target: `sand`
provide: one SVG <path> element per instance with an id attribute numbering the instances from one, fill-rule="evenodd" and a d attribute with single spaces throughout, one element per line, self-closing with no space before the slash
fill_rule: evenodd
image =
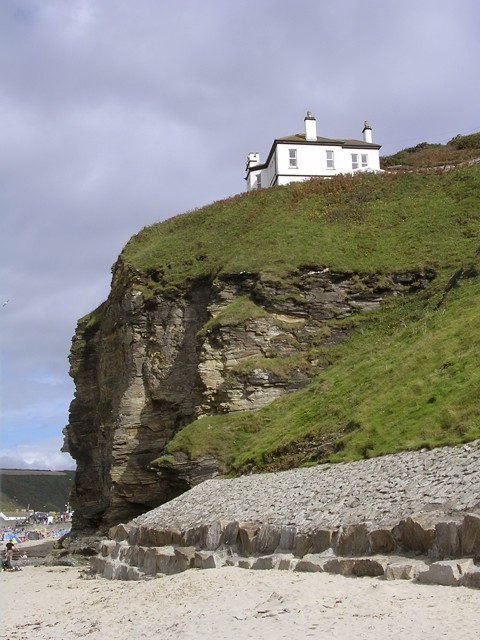
<path id="1" fill-rule="evenodd" d="M 480 626 L 480 590 L 415 584 L 407 581 L 390 582 L 376 578 L 348 578 L 321 573 L 309 574 L 281 571 L 254 571 L 230 567 L 208 570 L 190 570 L 181 574 L 136 582 L 109 581 L 102 578 L 85 578 L 85 569 L 65 567 L 29 566 L 18 572 L 2 572 L 0 576 L 2 611 L 0 637 L 12 640 L 33 638 L 40 640 L 74 637 L 96 637 L 108 640 L 145 638 L 172 639 L 248 639 L 277 640 L 282 638 L 355 639 L 431 639 L 451 637 L 457 640 L 478 638 Z"/>

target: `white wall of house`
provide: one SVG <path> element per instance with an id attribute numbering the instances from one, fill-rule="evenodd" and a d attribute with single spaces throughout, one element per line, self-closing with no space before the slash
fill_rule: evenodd
<path id="1" fill-rule="evenodd" d="M 257 170 L 251 169 L 247 174 L 246 180 L 247 184 L 247 191 L 253 190 L 257 188 L 257 175 L 261 175 L 261 170 Z M 260 185 L 261 188 L 264 185 Z"/>
<path id="2" fill-rule="evenodd" d="M 273 185 L 275 181 L 276 173 L 276 157 L 273 153 L 269 164 L 266 168 L 262 170 L 262 184 L 265 187 L 269 187 Z"/>
<path id="3" fill-rule="evenodd" d="M 334 140 L 335 144 L 327 143 L 323 144 L 316 140 L 307 140 L 300 144 L 295 141 L 281 139 L 274 142 L 268 166 L 261 165 L 259 154 L 255 155 L 255 161 L 259 166 L 258 170 L 250 164 L 250 171 L 247 164 L 247 190 L 270 187 L 276 184 L 281 185 L 305 180 L 314 177 L 329 177 L 340 174 L 350 174 L 362 171 L 380 171 L 379 145 L 372 146 L 371 129 L 366 121 L 362 139 L 352 143 Z M 305 120 L 307 137 L 312 137 L 311 131 L 315 121 L 309 112 Z"/>

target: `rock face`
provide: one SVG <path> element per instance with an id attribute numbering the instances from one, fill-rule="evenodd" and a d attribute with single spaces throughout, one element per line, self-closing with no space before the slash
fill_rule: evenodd
<path id="1" fill-rule="evenodd" d="M 352 328 L 347 319 L 359 311 L 378 307 L 385 296 L 407 292 L 424 287 L 434 274 L 428 273 L 393 274 L 389 277 L 331 272 L 327 269 L 314 269 L 300 273 L 287 284 L 268 281 L 256 274 L 242 273 L 211 281 L 195 282 L 176 292 L 153 292 L 145 274 L 125 272 L 120 262 L 116 267 L 111 294 L 101 307 L 78 323 L 70 357 L 71 371 L 76 387 L 75 397 L 71 404 L 69 424 L 65 429 L 65 447 L 78 463 L 72 503 L 76 513 L 73 532 L 104 532 L 113 525 L 130 519 L 175 497 L 218 472 L 218 462 L 211 457 L 193 461 L 178 456 L 177 464 L 152 467 L 152 461 L 164 455 L 166 445 L 179 430 L 200 416 L 235 411 L 255 410 L 269 403 L 281 394 L 304 385 L 323 363 L 308 355 L 313 344 L 328 345 L 342 339 Z M 281 359 L 283 367 L 274 366 Z"/>

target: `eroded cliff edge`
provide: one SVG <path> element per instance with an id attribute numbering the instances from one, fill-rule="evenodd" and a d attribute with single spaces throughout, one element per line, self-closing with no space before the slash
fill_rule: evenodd
<path id="1" fill-rule="evenodd" d="M 72 503 L 76 513 L 74 532 L 104 532 L 117 522 L 124 522 L 175 497 L 219 472 L 217 460 L 210 456 L 192 461 L 177 453 L 175 466 L 151 464 L 163 456 L 170 440 L 182 427 L 202 416 L 259 409 L 286 392 L 306 384 L 318 369 L 328 364 L 328 346 L 348 335 L 360 315 L 378 307 L 385 297 L 407 293 L 423 288 L 434 275 L 432 271 L 407 272 L 380 276 L 349 272 L 333 272 L 324 267 L 304 269 L 285 281 L 272 280 L 256 273 L 235 273 L 216 278 L 195 280 L 182 288 L 166 291 L 149 289 L 150 276 L 125 268 L 120 259 L 115 268 L 111 295 L 101 307 L 78 323 L 70 357 L 71 374 L 77 387 L 65 433 L 65 447 L 78 463 Z"/>

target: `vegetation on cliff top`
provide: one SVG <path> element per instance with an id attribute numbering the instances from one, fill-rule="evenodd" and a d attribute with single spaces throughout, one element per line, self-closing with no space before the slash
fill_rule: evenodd
<path id="1" fill-rule="evenodd" d="M 330 348 L 329 365 L 304 389 L 287 394 L 260 411 L 205 417 L 183 428 L 167 447 L 168 454 L 185 451 L 192 459 L 210 453 L 217 457 L 225 472 L 278 469 L 315 462 L 348 460 L 406 449 L 459 443 L 480 437 L 480 372 L 477 361 L 480 344 L 480 266 L 478 256 L 480 241 L 480 168 L 478 164 L 449 171 L 401 172 L 336 177 L 330 181 L 316 180 L 240 195 L 146 228 L 131 239 L 123 251 L 117 270 L 146 274 L 150 292 L 184 287 L 196 280 L 245 271 L 258 273 L 267 278 L 291 278 L 302 267 L 327 265 L 332 270 L 381 274 L 431 269 L 438 275 L 426 291 L 404 298 L 393 298 L 378 311 L 370 313 L 346 341 Z M 383 163 L 385 167 L 399 163 L 417 167 L 432 159 L 433 145 L 419 146 Z M 466 147 L 468 157 L 479 157 L 479 140 L 474 136 L 441 149 L 437 159 Z M 242 314 L 250 304 L 242 300 Z"/>
<path id="2" fill-rule="evenodd" d="M 480 144 L 480 132 L 467 135 L 459 135 L 455 137 L 446 144 L 433 144 L 425 142 L 420 143 L 413 147 L 404 149 L 390 156 L 381 158 L 381 165 L 383 169 L 397 165 L 406 167 L 419 168 L 429 168 L 437 166 L 455 164 L 466 162 L 479 156 Z"/>
<path id="3" fill-rule="evenodd" d="M 221 274 L 248 271 L 283 278 L 302 267 L 312 265 L 328 265 L 332 270 L 387 273 L 423 268 L 437 269 L 462 265 L 466 255 L 472 255 L 478 243 L 480 166 L 461 168 L 450 172 L 374 174 L 338 176 L 331 180 L 316 180 L 243 194 L 145 228 L 131 239 L 121 253 L 118 269 L 129 269 L 147 275 L 150 289 L 175 289 L 200 278 L 212 278 Z"/>

